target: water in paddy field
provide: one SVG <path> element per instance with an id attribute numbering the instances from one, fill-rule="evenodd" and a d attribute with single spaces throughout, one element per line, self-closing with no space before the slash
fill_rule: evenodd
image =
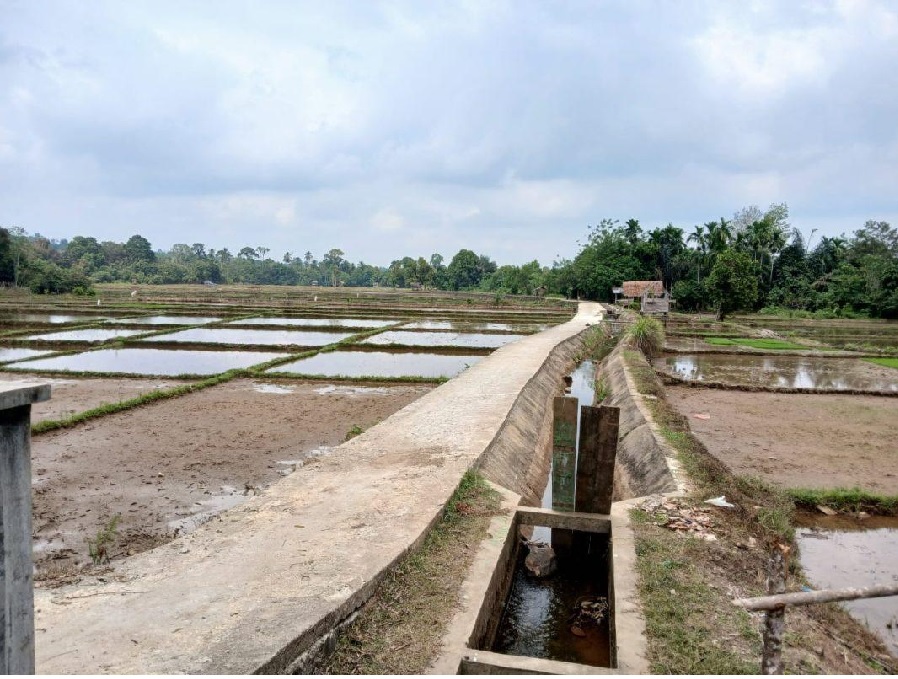
<path id="1" fill-rule="evenodd" d="M 59 341 L 63 342 L 67 341 L 90 342 L 106 341 L 117 338 L 131 336 L 141 334 L 145 332 L 141 330 L 113 329 L 85 329 L 81 330 L 74 330 L 64 331 L 28 336 L 22 339 L 32 340 L 55 341 Z"/>
<path id="2" fill-rule="evenodd" d="M 240 345 L 293 346 L 311 347 L 322 346 L 338 342 L 350 336 L 352 333 L 302 331 L 284 330 L 270 330 L 219 328 L 195 328 L 162 335 L 154 336 L 146 339 L 147 342 L 184 342 Z"/>
<path id="3" fill-rule="evenodd" d="M 119 373 L 142 375 L 155 375 L 174 376 L 182 374 L 213 375 L 233 369 L 245 368 L 285 356 L 279 353 L 240 351 L 208 351 L 125 348 L 121 349 L 105 349 L 14 364 L 10 367 L 32 370 Z"/>
<path id="4" fill-rule="evenodd" d="M 348 318 L 251 318 L 240 320 L 230 321 L 228 325 L 242 325 L 251 326 L 256 325 L 329 327 L 342 328 L 375 328 L 382 327 L 399 322 L 398 319 L 370 319 Z"/>
<path id="5" fill-rule="evenodd" d="M 540 332 L 552 326 L 545 324 L 520 324 L 461 321 L 447 321 L 425 320 L 408 323 L 401 326 L 401 330 L 453 330 L 457 332 L 514 332 L 527 333 Z"/>
<path id="6" fill-rule="evenodd" d="M 95 322 L 108 319 L 108 316 L 92 316 L 60 314 L 24 313 L 13 313 L 11 314 L 0 314 L 0 323 L 6 322 L 23 323 L 44 323 L 53 324 L 76 323 L 86 323 Z"/>
<path id="7" fill-rule="evenodd" d="M 487 334 L 465 333 L 400 331 L 387 331 L 364 340 L 362 344 L 381 345 L 422 346 L 444 347 L 496 348 L 515 341 L 523 337 L 522 335 L 504 334 Z"/>
<path id="8" fill-rule="evenodd" d="M 818 589 L 833 589 L 851 587 L 863 587 L 898 583 L 898 517 L 871 517 L 860 521 L 840 515 L 832 517 L 815 517 L 799 516 L 799 523 L 812 523 L 813 527 L 799 528 L 796 533 L 802 565 L 809 581 Z M 856 618 L 867 624 L 885 643 L 893 655 L 898 655 L 898 596 L 848 601 L 841 604 Z"/>
<path id="9" fill-rule="evenodd" d="M 221 320 L 220 318 L 189 316 L 171 316 L 162 315 L 158 316 L 139 317 L 129 318 L 115 318 L 105 321 L 108 323 L 125 323 L 137 325 L 196 325 L 212 323 Z"/>
<path id="10" fill-rule="evenodd" d="M 27 358 L 31 358 L 48 354 L 53 352 L 18 348 L 10 348 L 0 347 L 0 363 L 4 363 L 8 362 L 21 360 Z"/>
<path id="11" fill-rule="evenodd" d="M 858 359 L 817 357 L 721 354 L 677 354 L 662 357 L 654 362 L 654 366 L 675 377 L 697 382 L 721 382 L 738 385 L 803 389 L 854 390 L 889 393 L 898 392 L 898 371 Z"/>
<path id="12" fill-rule="evenodd" d="M 589 543 L 565 556 L 558 555 L 558 571 L 547 578 L 534 578 L 523 565 L 528 549 L 521 548 L 513 579 L 493 646 L 490 650 L 506 654 L 573 662 L 601 667 L 610 667 L 610 634 L 609 621 L 610 611 L 606 611 L 603 619 L 598 623 L 578 615 L 582 602 L 608 600 L 608 535 L 591 535 Z"/>
<path id="13" fill-rule="evenodd" d="M 271 373 L 294 373 L 332 377 L 414 377 L 433 378 L 444 377 L 451 378 L 481 360 L 484 356 L 452 355 L 413 352 L 403 353 L 339 350 L 313 356 L 275 367 L 266 372 Z"/>

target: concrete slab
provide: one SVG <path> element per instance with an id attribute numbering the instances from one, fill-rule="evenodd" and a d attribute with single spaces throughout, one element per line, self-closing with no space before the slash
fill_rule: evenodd
<path id="1" fill-rule="evenodd" d="M 36 592 L 37 668 L 38 673 L 246 673 L 287 671 L 296 657 L 368 598 L 382 576 L 406 551 L 416 546 L 436 519 L 466 469 L 473 466 L 499 435 L 516 400 L 556 347 L 600 319 L 600 305 L 583 302 L 575 319 L 507 346 L 317 462 L 282 480 L 267 492 L 164 547 L 131 558 L 104 580 Z"/>

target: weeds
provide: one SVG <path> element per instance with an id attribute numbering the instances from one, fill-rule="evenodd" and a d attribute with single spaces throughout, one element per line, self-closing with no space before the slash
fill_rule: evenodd
<path id="1" fill-rule="evenodd" d="M 643 353 L 650 359 L 656 356 L 662 351 L 665 339 L 663 326 L 657 319 L 644 316 L 636 320 L 627 330 L 627 339 L 631 346 L 639 350 Z"/>
<path id="2" fill-rule="evenodd" d="M 117 536 L 117 527 L 121 517 L 120 515 L 115 515 L 97 532 L 93 540 L 87 538 L 88 552 L 93 564 L 98 565 L 105 563 L 109 563 L 110 559 L 109 551 Z"/>
<path id="3" fill-rule="evenodd" d="M 840 488 L 838 489 L 791 489 L 787 492 L 796 505 L 809 510 L 813 510 L 819 505 L 825 505 L 838 510 L 856 513 L 863 511 L 874 514 L 887 515 L 898 515 L 898 496 L 879 495 L 870 493 L 858 488 L 848 489 Z"/>
<path id="4" fill-rule="evenodd" d="M 344 441 L 348 441 L 364 433 L 365 429 L 359 425 L 353 424 L 350 428 L 345 436 Z"/>

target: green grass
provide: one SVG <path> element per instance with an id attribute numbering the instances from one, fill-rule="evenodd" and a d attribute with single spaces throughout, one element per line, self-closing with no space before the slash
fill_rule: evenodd
<path id="1" fill-rule="evenodd" d="M 834 509 L 851 512 L 865 511 L 872 514 L 889 515 L 898 515 L 898 496 L 881 495 L 870 493 L 859 488 L 845 489 L 789 489 L 787 493 L 797 506 L 811 510 L 815 509 L 817 505 L 825 505 Z"/>
<path id="2" fill-rule="evenodd" d="M 863 359 L 869 362 L 887 367 L 894 368 L 898 369 L 898 357 L 885 357 L 881 358 L 869 358 Z"/>
<path id="3" fill-rule="evenodd" d="M 735 338 L 723 337 L 705 337 L 704 342 L 716 346 L 745 346 L 758 349 L 769 350 L 807 350 L 815 348 L 787 341 L 775 339 L 757 338 L 749 338 L 739 337 Z"/>
<path id="4" fill-rule="evenodd" d="M 362 607 L 357 618 L 339 634 L 334 652 L 316 672 L 328 674 L 422 674 L 439 653 L 442 634 L 455 611 L 459 589 L 476 552 L 473 548 L 485 537 L 490 520 L 500 506 L 500 497 L 479 474 L 470 471 L 465 474 L 434 528 L 427 535 L 421 545 L 402 560 L 384 579 L 369 602 Z"/>

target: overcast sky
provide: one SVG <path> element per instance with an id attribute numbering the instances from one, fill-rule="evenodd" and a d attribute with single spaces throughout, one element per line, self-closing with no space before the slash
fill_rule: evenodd
<path id="1" fill-rule="evenodd" d="M 59 239 L 83 234 L 120 242 L 138 232 L 159 249 L 182 243 L 231 248 L 266 246 L 277 256 L 341 248 L 350 260 L 383 264 L 405 255 L 453 254 L 464 246 L 507 264 L 574 256 L 588 226 L 605 217 L 638 218 L 647 229 L 671 222 L 686 229 L 753 204 L 788 202 L 795 227 L 828 235 L 854 231 L 870 218 L 898 222 L 898 1 L 878 2 L 571 1 L 336 2 L 0 0 L 0 223 Z"/>

